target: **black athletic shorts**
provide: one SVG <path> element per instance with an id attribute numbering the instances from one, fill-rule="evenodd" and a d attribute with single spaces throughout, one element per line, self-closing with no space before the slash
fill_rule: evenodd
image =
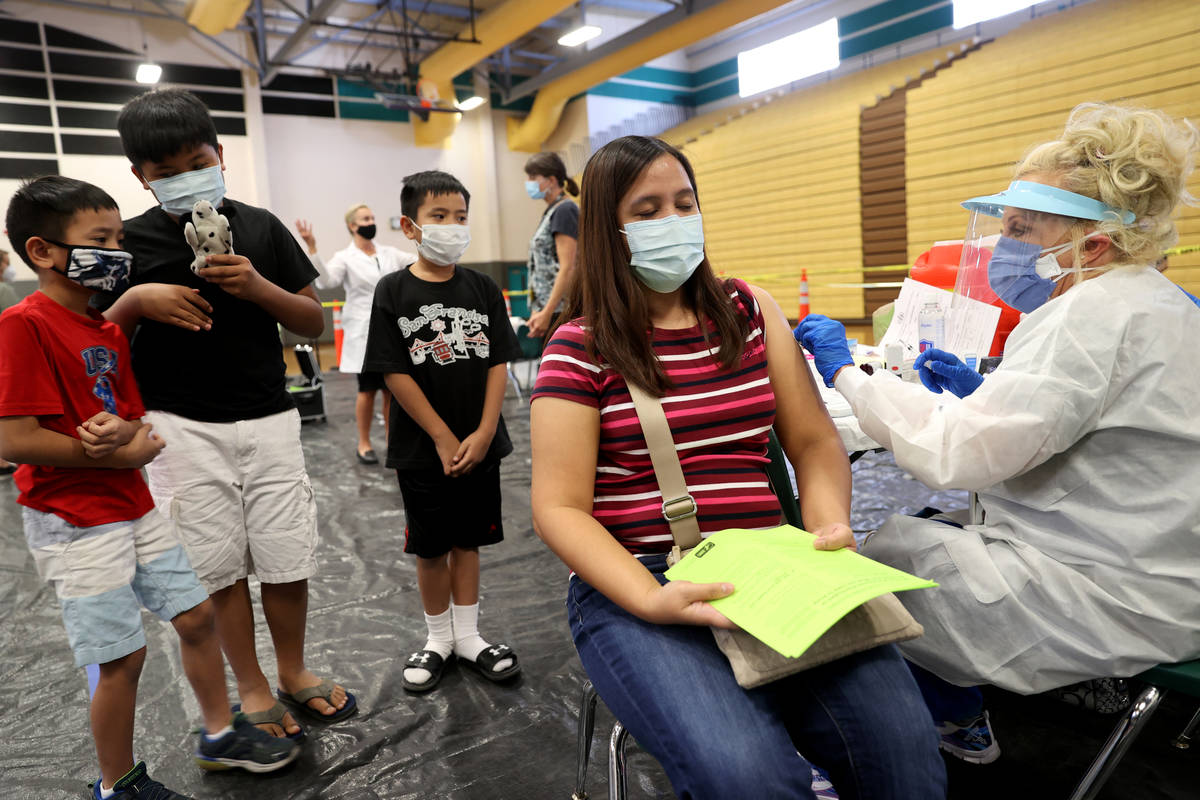
<path id="1" fill-rule="evenodd" d="M 379 390 L 386 390 L 383 373 L 377 372 L 361 372 L 357 373 L 358 392 L 371 392 Z"/>
<path id="2" fill-rule="evenodd" d="M 481 465 L 463 477 L 450 477 L 443 475 L 440 469 L 412 470 L 396 470 L 405 508 L 407 522 L 404 551 L 422 558 L 435 558 L 445 554 L 455 547 L 467 549 L 499 543 L 503 538 L 499 466 L 498 462 L 488 465 Z"/>

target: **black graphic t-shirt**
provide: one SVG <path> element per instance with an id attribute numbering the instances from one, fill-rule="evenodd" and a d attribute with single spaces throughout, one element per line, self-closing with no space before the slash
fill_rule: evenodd
<path id="1" fill-rule="evenodd" d="M 492 366 L 520 358 L 520 346 L 508 318 L 502 294 L 493 279 L 459 265 L 450 281 L 430 283 L 405 270 L 385 275 L 376 285 L 363 370 L 369 372 L 409 374 L 437 413 L 460 441 L 478 428 L 484 404 L 488 372 Z M 441 463 L 432 439 L 392 398 L 387 463 L 388 468 L 407 469 L 440 468 Z M 496 462 L 513 451 L 502 416 L 484 463 Z"/>
<path id="2" fill-rule="evenodd" d="M 183 233 L 184 220 L 175 222 L 158 206 L 124 222 L 124 248 L 133 254 L 131 285 L 155 282 L 193 287 L 212 305 L 212 330 L 196 332 L 143 318 L 131 342 L 133 369 L 147 409 L 165 411 L 198 421 L 224 423 L 260 418 L 295 407 L 286 387 L 285 368 L 277 320 L 259 304 L 237 298 L 194 274 L 189 266 L 195 256 Z M 271 212 L 226 198 L 219 211 L 229 219 L 235 253 L 248 258 L 260 275 L 292 294 L 308 286 L 319 274 L 287 228 Z M 103 310 L 114 302 L 117 295 L 101 293 L 93 303 Z"/>

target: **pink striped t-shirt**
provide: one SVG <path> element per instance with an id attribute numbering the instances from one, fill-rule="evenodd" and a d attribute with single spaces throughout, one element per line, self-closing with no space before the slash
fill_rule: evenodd
<path id="1" fill-rule="evenodd" d="M 704 534 L 728 528 L 761 528 L 780 524 L 780 506 L 768 482 L 766 446 L 776 407 L 768 376 L 762 313 L 747 284 L 735 280 L 727 283 L 732 303 L 751 322 L 741 363 L 730 370 L 722 369 L 715 355 L 717 348 L 706 345 L 699 326 L 683 329 L 653 329 L 653 348 L 674 385 L 662 399 L 687 484 L 698 505 L 698 525 Z M 600 440 L 594 489 L 593 517 L 634 555 L 668 552 L 674 542 L 661 510 L 662 499 L 644 438 L 624 379 L 606 364 L 589 359 L 586 348 L 586 321 L 578 320 L 562 325 L 544 349 L 533 398 L 556 397 L 600 409 Z M 716 330 L 710 321 L 710 346 L 717 343 Z"/>

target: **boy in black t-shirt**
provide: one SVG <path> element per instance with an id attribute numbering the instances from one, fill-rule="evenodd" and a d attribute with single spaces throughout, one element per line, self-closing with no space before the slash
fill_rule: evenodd
<path id="1" fill-rule="evenodd" d="M 428 629 L 428 642 L 405 661 L 403 688 L 417 693 L 436 687 L 452 653 L 494 682 L 515 677 L 521 669 L 515 652 L 507 644 L 491 645 L 478 635 L 479 547 L 502 541 L 499 461 L 513 450 L 500 411 L 507 383 L 507 362 L 521 355 L 499 288 L 489 277 L 456 265 L 470 241 L 467 221 L 469 194 L 459 181 L 445 172 L 427 171 L 406 177 L 401 194 L 402 232 L 417 243 L 418 261 L 407 269 L 383 276 L 376 287 L 363 370 L 382 372 L 394 398 L 386 466 L 396 469 L 406 511 L 405 552 L 416 555 L 418 582 Z"/>
<path id="2" fill-rule="evenodd" d="M 314 675 L 304 664 L 304 645 L 309 577 L 316 573 L 316 507 L 302 457 L 299 416 L 287 391 L 277 324 L 308 338 L 318 336 L 324 328 L 323 311 L 310 284 L 318 274 L 285 226 L 268 211 L 225 198 L 223 150 L 207 107 L 190 91 L 169 89 L 150 91 L 131 100 L 118 115 L 118 130 L 133 173 L 160 204 L 125 223 L 124 247 L 133 254 L 131 283 L 142 286 L 117 298 L 106 315 L 127 330 L 140 325 L 131 341 L 132 364 L 150 421 L 171 445 L 148 468 L 149 486 L 159 511 L 174 518 L 191 562 L 212 599 L 222 645 L 237 680 L 242 708 L 253 722 L 276 735 L 300 739 L 304 733 L 282 700 L 314 720 L 335 721 L 355 713 L 356 699 L 337 684 Z M 207 256 L 207 266 L 192 273 L 193 252 L 182 232 L 195 201 L 207 200 L 229 219 L 235 254 Z M 248 575 L 260 578 L 264 614 L 271 630 L 278 668 L 277 699 L 257 660 Z"/>

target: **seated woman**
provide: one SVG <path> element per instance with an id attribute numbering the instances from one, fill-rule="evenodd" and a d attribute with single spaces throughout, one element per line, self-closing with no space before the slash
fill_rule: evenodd
<path id="1" fill-rule="evenodd" d="M 959 529 L 932 519 L 894 516 L 864 543 L 865 555 L 940 582 L 936 594 L 906 593 L 901 600 L 925 627 L 925 636 L 902 646 L 905 656 L 921 668 L 918 679 L 943 734 L 942 748 L 969 761 L 985 763 L 1000 755 L 976 689 L 981 682 L 1029 695 L 1091 678 L 1132 676 L 1156 664 L 1200 658 L 1200 371 L 1196 365 L 1200 308 L 1154 267 L 1162 251 L 1178 239 L 1174 219 L 1197 155 L 1197 128 L 1154 111 L 1088 104 L 1075 108 L 1059 138 L 1031 149 L 1007 191 L 963 203 L 975 215 L 970 231 L 985 217 L 995 217 L 1000 232 L 985 268 L 987 282 L 1003 301 L 1026 314 L 1009 336 L 1001 366 L 984 379 L 940 358 L 932 379 L 963 399 L 939 398 L 918 386 L 852 369 L 840 324 L 824 318 L 806 318 L 795 334 L 815 356 L 819 371 L 851 402 L 864 430 L 894 453 L 898 465 L 931 487 L 976 490 L 985 514 L 982 524 Z"/>
<path id="2" fill-rule="evenodd" d="M 659 759 L 680 798 L 812 798 L 810 761 L 827 770 L 842 798 L 936 798 L 944 796 L 945 777 L 928 714 L 896 647 L 879 647 L 749 690 L 741 689 L 707 626 L 733 627 L 707 602 L 734 591 L 728 584 L 695 584 L 662 578 L 673 537 L 661 511 L 662 499 L 626 381 L 662 398 L 688 485 L 698 504 L 699 527 L 704 534 L 727 528 L 765 528 L 780 524 L 780 506 L 765 476 L 767 434 L 773 425 L 796 472 L 805 523 L 823 548 L 854 547 L 849 525 L 850 477 L 848 459 L 778 306 L 766 293 L 735 280 L 719 282 L 706 259 L 694 173 L 683 154 L 659 140 L 632 136 L 615 140 L 594 153 L 584 172 L 579 264 L 568 315 L 546 346 L 531 406 L 534 528 L 573 572 L 568 589 L 569 620 L 577 651 L 600 696 L 645 749 Z"/>

